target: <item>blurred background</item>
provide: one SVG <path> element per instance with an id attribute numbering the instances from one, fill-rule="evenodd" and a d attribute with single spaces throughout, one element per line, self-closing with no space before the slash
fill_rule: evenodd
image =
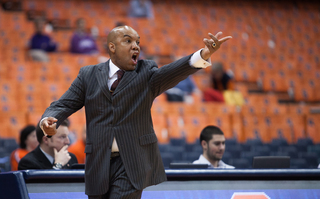
<path id="1" fill-rule="evenodd" d="M 220 72 L 229 76 L 227 85 L 222 88 L 218 86 L 221 78 L 215 77 L 216 67 L 209 67 L 196 73 L 190 77 L 191 89 L 182 92 L 175 90 L 162 94 L 156 99 L 152 108 L 154 126 L 165 167 L 171 162 L 191 162 L 197 159 L 202 152 L 198 139 L 201 131 L 206 125 L 215 125 L 221 128 L 227 139 L 223 161 L 238 168 L 251 168 L 253 156 L 291 156 L 291 168 L 317 168 L 320 161 L 320 45 L 320 5 L 319 1 L 286 0 L 282 1 L 226 0 L 222 1 L 206 0 L 162 0 L 142 1 L 146 5 L 140 8 L 130 0 L 109 1 L 101 0 L 0 0 L 0 168 L 5 171 L 10 170 L 10 155 L 19 145 L 20 131 L 29 124 L 36 125 L 46 108 L 66 91 L 77 75 L 81 67 L 107 61 L 106 44 L 106 36 L 117 25 L 125 24 L 131 26 L 140 34 L 142 54 L 140 58 L 154 60 L 160 67 L 177 59 L 195 52 L 204 46 L 202 39 L 208 36 L 209 31 L 214 34 L 221 30 L 224 36 L 230 35 L 234 38 L 223 44 L 219 50 L 211 58 L 212 63 L 221 63 Z M 70 117 L 71 143 L 80 138 L 85 122 L 85 110 L 81 109 Z M 87 39 L 77 46 L 80 50 L 72 50 L 75 33 Z M 218 95 L 210 98 L 212 89 Z M 87 50 L 91 45 L 94 50 Z"/>

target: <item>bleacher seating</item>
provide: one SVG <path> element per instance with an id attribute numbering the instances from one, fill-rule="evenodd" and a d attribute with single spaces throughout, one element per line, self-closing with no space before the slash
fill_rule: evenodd
<path id="1" fill-rule="evenodd" d="M 201 130 L 207 125 L 217 125 L 223 130 L 227 139 L 226 163 L 239 165 L 243 167 L 252 163 L 237 159 L 248 156 L 252 150 L 267 155 L 291 155 L 294 168 L 315 166 L 315 158 L 302 153 L 316 153 L 319 160 L 320 128 L 320 113 L 310 113 L 311 107 L 320 107 L 320 59 L 317 53 L 320 49 L 319 34 L 319 17 L 315 17 L 318 13 L 319 3 L 312 1 L 308 2 L 298 1 L 294 4 L 287 1 L 240 1 L 230 0 L 221 2 L 215 1 L 192 1 L 174 0 L 167 1 L 153 0 L 155 19 L 133 19 L 126 16 L 128 0 L 120 1 L 101 1 L 67 0 L 56 1 L 42 0 L 23 0 L 21 11 L 0 11 L 0 140 L 18 139 L 21 128 L 28 124 L 36 124 L 47 106 L 62 95 L 72 82 L 82 66 L 98 63 L 97 55 L 76 55 L 68 53 L 69 43 L 77 17 L 85 17 L 88 26 L 99 28 L 98 42 L 102 41 L 118 21 L 123 21 L 137 30 L 141 37 L 141 44 L 147 57 L 178 57 L 190 54 L 203 47 L 202 40 L 210 32 L 214 33 L 221 30 L 226 35 L 232 35 L 233 39 L 223 44 L 217 53 L 212 56 L 212 61 L 221 61 L 227 69 L 231 69 L 234 74 L 236 90 L 241 92 L 246 102 L 241 108 L 224 104 L 204 102 L 199 99 L 192 104 L 176 103 L 167 102 L 163 94 L 156 99 L 152 108 L 153 123 L 165 164 L 171 161 L 190 161 L 202 152 L 198 139 Z M 31 10 L 46 14 L 47 20 L 65 21 L 50 34 L 59 44 L 59 52 L 49 54 L 50 62 L 46 63 L 35 62 L 28 58 L 26 50 L 27 41 L 33 35 L 33 24 L 27 15 Z M 193 75 L 197 87 L 202 91 L 211 85 L 209 69 L 199 71 Z M 84 109 L 71 116 L 71 130 L 80 137 L 82 128 L 85 123 Z M 175 156 L 170 148 L 178 143 L 181 150 L 182 155 Z M 101 42 L 98 47 L 102 55 L 106 54 Z M 10 150 L 16 148 L 16 144 L 5 145 Z M 43 90 L 50 91 L 43 95 Z"/>

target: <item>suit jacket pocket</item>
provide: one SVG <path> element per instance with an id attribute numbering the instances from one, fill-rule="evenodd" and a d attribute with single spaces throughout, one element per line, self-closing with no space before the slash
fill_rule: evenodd
<path id="1" fill-rule="evenodd" d="M 157 138 L 155 134 L 153 133 L 149 133 L 151 134 L 147 134 L 140 137 L 139 140 L 140 145 L 146 145 L 157 142 Z"/>
<path id="2" fill-rule="evenodd" d="M 83 152 L 88 153 L 92 153 L 92 144 L 87 144 L 85 147 L 85 151 Z"/>

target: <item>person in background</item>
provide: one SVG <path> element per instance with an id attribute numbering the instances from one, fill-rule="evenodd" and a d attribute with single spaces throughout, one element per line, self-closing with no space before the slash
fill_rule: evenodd
<path id="1" fill-rule="evenodd" d="M 166 91 L 165 93 L 167 96 L 167 100 L 171 102 L 180 102 L 193 103 L 193 101 L 192 94 L 198 90 L 192 78 L 192 76 L 188 76 L 186 79 L 180 82 L 174 87 Z"/>
<path id="2" fill-rule="evenodd" d="M 129 17 L 133 17 L 148 18 L 153 18 L 153 6 L 151 1 L 147 0 L 130 0 L 129 9 Z"/>
<path id="3" fill-rule="evenodd" d="M 82 132 L 82 136 L 81 139 L 79 139 L 69 147 L 69 152 L 74 153 L 77 158 L 79 164 L 84 164 L 85 162 L 85 153 L 86 139 L 86 127 L 85 125 Z"/>
<path id="4" fill-rule="evenodd" d="M 194 161 L 193 164 L 208 164 L 210 168 L 211 167 L 215 168 L 234 169 L 235 167 L 226 164 L 221 160 L 225 151 L 225 139 L 224 134 L 221 130 L 221 129 L 215 126 L 206 126 L 202 131 L 200 135 L 200 143 L 202 147 L 204 153 L 200 155 L 199 159 Z"/>
<path id="5" fill-rule="evenodd" d="M 14 171 L 18 170 L 18 164 L 21 159 L 22 158 L 28 153 L 33 150 L 37 147 L 39 143 L 38 143 L 36 135 L 36 127 L 33 125 L 27 125 L 20 133 L 20 148 L 17 149 L 12 152 L 10 158 L 11 166 L 11 170 Z"/>
<path id="6" fill-rule="evenodd" d="M 213 62 L 211 69 L 211 73 L 212 87 L 207 88 L 204 92 L 204 100 L 206 101 L 210 101 L 223 102 L 225 101 L 223 97 L 223 91 L 231 89 L 233 89 L 233 83 L 232 78 L 233 80 L 233 75 L 232 71 L 225 71 L 221 62 L 215 62 L 214 64 Z"/>
<path id="7" fill-rule="evenodd" d="M 81 18 L 78 18 L 76 22 L 76 30 L 73 35 L 71 39 L 70 47 L 70 51 L 73 53 L 86 54 L 93 54 L 98 53 L 98 50 L 97 45 L 95 40 L 91 34 L 87 32 L 86 27 L 86 23 L 85 19 Z"/>
<path id="8" fill-rule="evenodd" d="M 50 52 L 55 52 L 57 48 L 57 44 L 53 41 L 51 37 L 44 32 L 45 22 L 44 18 L 39 17 L 34 19 L 35 30 L 35 34 L 32 37 L 29 42 L 29 54 L 31 58 L 35 61 L 42 61 L 46 62 L 50 60 L 49 59 L 47 53 Z"/>
<path id="9" fill-rule="evenodd" d="M 69 128 L 69 119 L 65 119 L 61 124 L 57 130 L 57 133 L 51 137 L 44 136 L 43 131 L 38 124 L 36 128 L 36 133 L 37 139 L 39 143 L 38 147 L 29 153 L 21 159 L 18 165 L 18 170 L 35 169 L 70 169 L 73 164 L 78 163 L 77 159 L 75 155 L 71 153 L 69 153 L 67 149 L 70 142 L 68 137 L 69 131 L 68 126 Z"/>

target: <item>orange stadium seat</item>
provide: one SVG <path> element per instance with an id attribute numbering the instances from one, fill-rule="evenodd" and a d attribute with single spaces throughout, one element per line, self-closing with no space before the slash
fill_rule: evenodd
<path id="1" fill-rule="evenodd" d="M 208 125 L 210 124 L 208 119 L 208 115 L 202 114 L 188 114 L 183 116 L 184 126 L 189 125 L 187 126 L 192 126 L 197 127 L 201 129 L 202 129 Z"/>
<path id="2" fill-rule="evenodd" d="M 192 76 L 197 87 L 199 89 L 202 91 L 204 91 L 206 88 L 211 87 L 211 83 L 210 76 L 209 74 L 196 74 Z"/>
<path id="3" fill-rule="evenodd" d="M 237 139 L 238 142 L 244 142 L 245 140 L 245 138 L 243 132 L 243 123 L 241 114 L 237 113 L 233 113 L 232 115 L 231 113 L 231 124 L 232 132 L 232 136 Z"/>
<path id="4" fill-rule="evenodd" d="M 213 125 L 217 126 L 223 131 L 225 136 L 227 139 L 232 138 L 234 138 L 232 131 L 231 122 L 231 118 L 230 114 L 218 114 L 212 113 L 214 114 L 208 114 L 208 123 L 209 125 Z"/>
<path id="5" fill-rule="evenodd" d="M 270 115 L 270 119 L 271 137 L 272 139 L 279 138 L 283 136 L 288 142 L 289 143 L 296 143 L 298 140 L 306 137 L 305 124 L 305 119 L 303 115 L 292 114 L 290 115 L 284 114 L 286 115 Z"/>
<path id="6" fill-rule="evenodd" d="M 8 138 L 10 137 L 14 138 L 18 141 L 20 134 L 21 129 L 27 125 L 27 115 L 22 112 L 18 111 L 2 112 L 1 110 L 0 115 L 0 123 L 1 127 L 0 136 L 4 138 Z"/>

